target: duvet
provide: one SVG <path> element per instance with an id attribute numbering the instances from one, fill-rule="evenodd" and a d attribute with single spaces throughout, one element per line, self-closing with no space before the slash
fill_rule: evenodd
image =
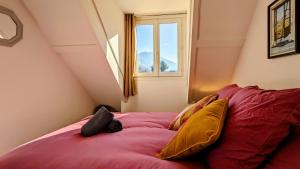
<path id="1" fill-rule="evenodd" d="M 115 114 L 115 117 L 121 121 L 123 125 L 123 130 L 115 133 L 103 133 L 87 138 L 80 136 L 80 127 L 85 124 L 90 117 L 85 118 L 79 122 L 44 136 L 19 147 L 0 158 L 0 169 L 205 169 L 197 160 L 183 161 L 167 161 L 158 159 L 155 156 L 160 150 L 174 136 L 175 132 L 167 129 L 169 123 L 176 115 L 176 113 L 154 113 L 141 112 L 137 113 L 131 113 Z"/>

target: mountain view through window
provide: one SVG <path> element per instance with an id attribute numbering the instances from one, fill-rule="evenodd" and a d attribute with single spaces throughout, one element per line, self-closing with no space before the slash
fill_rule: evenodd
<path id="1" fill-rule="evenodd" d="M 157 67 L 161 73 L 166 73 L 170 72 L 171 73 L 179 71 L 178 70 L 178 23 L 163 23 L 158 25 L 159 33 L 157 42 L 155 42 L 154 28 L 154 24 L 148 24 L 137 25 L 136 29 L 137 37 L 137 46 L 136 72 L 141 73 L 150 73 L 154 72 L 155 68 L 155 58 L 154 49 L 155 43 L 159 43 L 158 48 L 159 52 L 158 61 L 159 59 L 159 64 Z"/>

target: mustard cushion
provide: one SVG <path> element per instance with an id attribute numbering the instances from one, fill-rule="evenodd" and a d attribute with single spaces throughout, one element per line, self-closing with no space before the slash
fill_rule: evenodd
<path id="1" fill-rule="evenodd" d="M 209 104 L 217 99 L 218 96 L 216 95 L 210 95 L 203 98 L 196 103 L 192 105 L 186 107 L 182 112 L 178 114 L 174 120 L 170 123 L 169 128 L 171 130 L 178 130 L 192 115 L 196 112 Z"/>
<path id="2" fill-rule="evenodd" d="M 228 100 L 224 99 L 219 100 L 215 101 L 210 104 L 202 109 L 198 111 L 190 117 L 188 121 L 181 127 L 175 136 L 161 151 L 158 155 L 159 158 L 164 159 L 181 159 L 185 157 L 190 156 L 202 150 L 217 141 L 221 133 L 223 126 L 227 110 L 228 104 Z"/>

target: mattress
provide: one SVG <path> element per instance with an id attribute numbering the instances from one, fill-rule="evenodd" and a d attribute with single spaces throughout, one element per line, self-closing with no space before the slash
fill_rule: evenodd
<path id="1" fill-rule="evenodd" d="M 123 125 L 123 130 L 115 133 L 103 133 L 87 138 L 80 136 L 80 128 L 88 121 L 90 116 L 76 123 L 39 138 L 31 142 L 21 146 L 5 155 L 0 158 L 0 169 L 204 169 L 204 166 L 200 164 L 197 160 L 169 161 L 159 159 L 155 156 L 160 150 L 173 137 L 176 132 L 167 129 L 170 122 L 176 115 L 176 113 L 156 112 L 138 112 L 134 113 L 129 113 L 115 114 L 115 117 L 121 121 Z"/>

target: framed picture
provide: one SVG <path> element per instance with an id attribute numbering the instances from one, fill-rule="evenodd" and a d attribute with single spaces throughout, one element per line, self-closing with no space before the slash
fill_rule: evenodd
<path id="1" fill-rule="evenodd" d="M 297 29 L 298 25 L 298 0 L 277 0 L 268 6 L 268 57 L 269 59 L 278 57 L 283 56 L 294 54 L 298 52 L 298 33 Z"/>

